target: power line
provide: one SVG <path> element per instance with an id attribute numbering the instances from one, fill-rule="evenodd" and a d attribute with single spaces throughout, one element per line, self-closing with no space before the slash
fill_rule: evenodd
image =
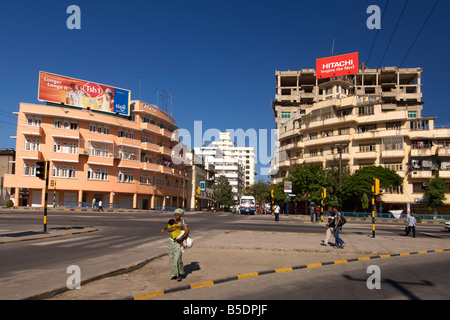
<path id="1" fill-rule="evenodd" d="M 411 46 L 407 52 L 400 65 L 400 67 L 402 67 L 404 63 L 412 49 L 419 37 L 421 33 L 425 27 L 431 16 L 438 4 L 439 0 L 436 0 L 435 4 L 431 11 L 427 17 L 424 23 L 418 33 L 413 42 Z"/>
<path id="2" fill-rule="evenodd" d="M 373 41 L 372 46 L 369 53 L 368 57 L 366 61 L 366 66 L 368 66 L 369 62 L 372 52 L 373 49 L 378 36 L 379 30 L 381 29 L 377 29 L 374 40 Z M 390 0 L 387 0 L 386 6 L 385 6 L 381 20 L 382 22 L 384 19 L 384 17 L 387 10 L 388 5 Z"/>
<path id="3" fill-rule="evenodd" d="M 379 64 L 379 68 L 380 68 L 387 52 L 390 46 L 392 40 L 399 24 L 404 12 L 408 2 L 410 1 L 408 0 L 406 0 L 400 15 L 397 21 L 396 25 L 389 41 L 382 58 Z"/>

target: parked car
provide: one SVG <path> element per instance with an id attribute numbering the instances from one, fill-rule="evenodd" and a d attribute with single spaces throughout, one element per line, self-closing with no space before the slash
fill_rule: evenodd
<path id="1" fill-rule="evenodd" d="M 445 221 L 444 228 L 445 230 L 450 231 L 450 221 L 446 222 Z"/>
<path id="2" fill-rule="evenodd" d="M 214 212 L 219 212 L 220 210 L 218 207 L 210 206 L 209 211 Z"/>

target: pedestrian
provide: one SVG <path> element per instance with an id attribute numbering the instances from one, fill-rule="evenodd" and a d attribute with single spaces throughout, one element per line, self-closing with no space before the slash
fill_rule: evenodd
<path id="1" fill-rule="evenodd" d="M 335 217 L 334 235 L 335 239 L 335 248 L 339 248 L 343 249 L 346 244 L 346 243 L 340 238 L 339 233 L 341 231 L 342 227 L 341 217 L 342 217 L 340 212 L 335 208 L 334 207 Z"/>
<path id="2" fill-rule="evenodd" d="M 274 209 L 275 217 L 275 221 L 277 221 L 278 223 L 279 219 L 280 207 L 278 204 L 276 204 Z"/>
<path id="3" fill-rule="evenodd" d="M 318 222 L 319 221 L 320 209 L 320 205 L 317 204 L 315 207 L 314 212 L 315 218 L 315 222 Z"/>
<path id="4" fill-rule="evenodd" d="M 416 219 L 414 216 L 414 212 L 411 212 L 411 214 L 407 216 L 407 217 L 406 221 L 405 236 L 408 236 L 411 230 L 413 231 L 413 237 L 415 237 L 415 233 Z"/>
<path id="5" fill-rule="evenodd" d="M 323 239 L 321 245 L 325 245 L 324 246 L 328 245 L 329 241 L 329 239 L 333 233 L 335 224 L 335 213 L 331 207 L 328 207 L 328 211 L 324 212 L 324 214 L 328 214 L 328 220 L 326 226 L 326 235 L 324 241 Z"/>
<path id="6" fill-rule="evenodd" d="M 103 213 L 104 210 L 103 209 L 102 200 L 100 200 L 98 204 L 98 211 L 100 211 L 100 209 Z"/>
<path id="7" fill-rule="evenodd" d="M 169 274 L 171 279 L 174 280 L 181 281 L 185 273 L 182 258 L 182 254 L 181 247 L 176 240 L 171 239 L 169 243 Z M 186 222 L 182 217 L 184 214 L 184 210 L 180 208 L 175 210 L 175 223 L 181 226 L 185 230 L 185 234 L 183 235 L 183 239 L 178 240 L 183 241 L 189 234 L 189 230 L 188 226 Z M 172 232 L 177 228 L 167 228 L 168 232 Z"/>
<path id="8" fill-rule="evenodd" d="M 311 222 L 315 221 L 314 220 L 315 208 L 315 204 L 316 203 L 312 202 L 310 204 L 309 210 L 311 218 Z"/>

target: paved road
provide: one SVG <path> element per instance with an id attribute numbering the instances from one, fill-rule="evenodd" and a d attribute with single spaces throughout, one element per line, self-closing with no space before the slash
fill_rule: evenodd
<path id="1" fill-rule="evenodd" d="M 4 262 L 0 267 L 0 276 L 2 280 L 1 298 L 18 299 L 64 286 L 68 276 L 66 272 L 68 265 L 75 264 L 81 267 L 83 279 L 88 279 L 103 273 L 136 264 L 152 257 L 164 256 L 157 261 L 150 263 L 148 267 L 163 265 L 163 276 L 151 274 L 159 278 L 153 285 L 160 283 L 160 287 L 150 287 L 142 289 L 142 293 L 147 293 L 155 288 L 164 289 L 173 283 L 165 283 L 167 244 L 166 236 L 159 233 L 161 227 L 171 215 L 170 213 L 136 213 L 132 214 L 118 213 L 60 213 L 52 212 L 49 216 L 49 227 L 70 226 L 96 227 L 99 231 L 81 235 L 38 240 L 12 244 L 0 245 L 0 256 Z M 188 280 L 207 279 L 218 275 L 196 272 L 199 262 L 205 269 L 205 248 L 209 246 L 215 249 L 206 253 L 210 258 L 219 252 L 216 263 L 228 254 L 230 260 L 243 261 L 247 258 L 238 255 L 244 251 L 249 251 L 251 259 L 259 259 L 258 265 L 251 261 L 249 265 L 233 265 L 235 272 L 243 272 L 242 267 L 249 267 L 243 271 L 253 271 L 257 267 L 277 265 L 281 267 L 288 265 L 290 255 L 277 249 L 293 250 L 297 259 L 299 253 L 308 253 L 308 258 L 320 259 L 317 255 L 311 255 L 317 248 L 324 231 L 323 224 L 311 223 L 303 217 L 294 216 L 282 217 L 279 223 L 274 222 L 270 216 L 241 216 L 223 213 L 219 214 L 187 213 L 186 218 L 194 231 L 196 242 L 196 250 L 185 256 L 193 258 L 198 253 L 197 259 L 185 262 L 193 275 Z M 42 221 L 41 213 L 29 213 L 0 214 L 0 230 L 34 228 L 40 229 Z M 344 238 L 357 237 L 366 241 L 371 233 L 371 224 L 360 221 L 353 221 L 345 227 Z M 443 233 L 441 225 L 421 225 L 418 233 L 419 239 L 434 240 L 449 240 L 449 232 Z M 396 223 L 378 223 L 377 228 L 377 237 L 399 239 L 402 226 Z M 355 255 L 375 250 L 356 247 L 346 251 Z M 274 258 L 259 254 L 273 245 L 275 251 L 268 251 Z M 115 298 L 132 295 L 136 292 L 131 289 L 127 292 L 120 292 Z M 326 251 L 326 257 L 337 254 Z M 400 249 L 408 251 L 408 245 L 401 244 L 405 247 Z M 95 291 L 92 296 L 84 296 L 89 299 L 96 295 Z M 112 298 L 102 292 L 102 297 Z M 306 245 L 312 248 L 300 248 Z M 246 238 L 249 232 L 252 237 Z M 286 249 L 286 245 L 294 247 Z M 234 271 L 229 268 L 225 272 Z M 229 235 L 226 239 L 219 238 Z"/>

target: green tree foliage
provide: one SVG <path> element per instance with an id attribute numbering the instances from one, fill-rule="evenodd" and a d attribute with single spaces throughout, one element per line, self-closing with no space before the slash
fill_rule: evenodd
<path id="1" fill-rule="evenodd" d="M 342 193 L 344 201 L 348 206 L 354 206 L 355 202 L 355 199 L 361 199 L 364 194 L 371 195 L 372 191 L 373 178 L 378 178 L 380 181 L 380 189 L 400 186 L 403 180 L 395 171 L 381 166 L 368 166 L 358 170 L 344 181 Z"/>
<path id="2" fill-rule="evenodd" d="M 436 208 L 436 207 L 443 206 L 446 199 L 445 194 L 449 186 L 448 185 L 442 178 L 436 177 L 431 179 L 430 179 L 425 191 L 424 197 L 428 199 L 430 204 L 433 206 L 433 210 L 437 209 Z"/>
<path id="3" fill-rule="evenodd" d="M 225 176 L 221 176 L 217 179 L 217 183 L 213 186 L 213 192 L 214 200 L 218 202 L 219 205 L 227 207 L 235 204 L 235 202 L 233 198 L 232 188 L 228 180 Z"/>
<path id="4" fill-rule="evenodd" d="M 306 197 L 309 201 L 313 201 L 320 204 L 322 189 L 325 185 L 326 180 L 324 171 L 322 165 L 311 165 L 303 163 L 303 164 L 294 166 L 294 169 L 289 172 L 289 176 L 286 180 L 292 181 L 293 187 L 293 193 L 296 194 L 297 199 L 305 198 Z"/>
<path id="5" fill-rule="evenodd" d="M 253 196 L 255 199 L 257 204 L 261 205 L 264 203 L 268 203 L 271 201 L 270 196 L 270 185 L 269 185 L 261 180 L 256 183 L 252 185 L 245 188 L 242 192 L 245 195 Z"/>

